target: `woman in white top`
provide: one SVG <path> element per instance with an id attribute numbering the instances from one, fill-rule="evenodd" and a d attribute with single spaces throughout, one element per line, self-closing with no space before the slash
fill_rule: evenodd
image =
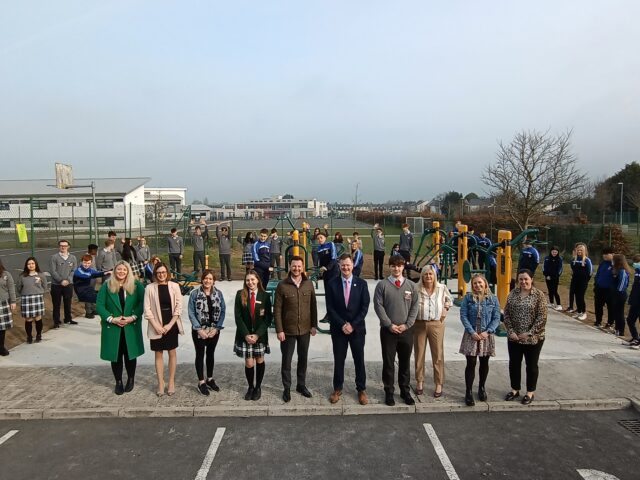
<path id="1" fill-rule="evenodd" d="M 437 271 L 433 265 L 426 265 L 421 272 L 419 313 L 413 328 L 414 332 L 414 351 L 416 383 L 416 393 L 421 396 L 424 392 L 425 359 L 426 345 L 428 341 L 431 352 L 435 385 L 434 398 L 442 397 L 444 377 L 444 353 L 443 349 L 444 331 L 444 320 L 452 303 L 452 299 L 446 285 L 440 284 L 437 279 Z"/>

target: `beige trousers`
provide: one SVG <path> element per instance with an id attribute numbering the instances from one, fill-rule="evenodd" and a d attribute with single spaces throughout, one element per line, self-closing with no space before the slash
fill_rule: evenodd
<path id="1" fill-rule="evenodd" d="M 424 382 L 425 374 L 425 355 L 427 341 L 429 344 L 433 365 L 434 385 L 443 385 L 444 381 L 444 350 L 443 346 L 445 326 L 443 321 L 427 321 L 417 320 L 413 326 L 414 332 L 414 347 L 415 371 L 416 381 L 420 383 Z"/>

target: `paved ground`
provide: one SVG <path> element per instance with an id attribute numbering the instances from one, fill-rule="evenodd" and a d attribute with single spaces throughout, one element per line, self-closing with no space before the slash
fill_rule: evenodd
<path id="1" fill-rule="evenodd" d="M 13 435 L 0 445 L 0 466 L 13 480 L 50 479 L 153 478 L 195 479 L 311 479 L 322 478 L 379 479 L 445 479 L 464 478 L 571 479 L 590 478 L 630 480 L 637 478 L 640 465 L 637 446 L 638 436 L 623 428 L 618 421 L 640 421 L 640 415 L 630 409 L 612 412 L 536 412 L 526 415 L 510 413 L 470 415 L 444 414 L 405 416 L 390 415 L 341 418 L 329 417 L 242 419 L 221 418 L 175 419 L 116 419 L 25 422 L 13 421 L 0 422 L 0 437 L 14 430 Z M 603 472 L 611 476 L 605 477 L 594 472 Z"/>
<path id="2" fill-rule="evenodd" d="M 208 397 L 201 396 L 195 389 L 194 351 L 189 336 L 181 337 L 178 353 L 177 395 L 158 399 L 155 395 L 156 385 L 152 354 L 148 351 L 140 358 L 135 391 L 119 397 L 112 394 L 113 382 L 109 364 L 99 359 L 99 326 L 96 320 L 79 319 L 80 325 L 47 332 L 42 344 L 24 344 L 12 349 L 10 356 L 0 358 L 0 418 L 62 418 L 71 416 L 238 415 L 342 414 L 468 410 L 462 403 L 464 388 L 464 357 L 457 353 L 462 332 L 458 311 L 455 307 L 449 314 L 445 339 L 446 380 L 444 397 L 436 400 L 431 395 L 431 367 L 427 366 L 426 395 L 418 398 L 418 406 L 410 408 L 399 404 L 392 409 L 384 405 L 377 320 L 372 309 L 367 317 L 368 333 L 366 351 L 368 382 L 371 404 L 365 407 L 358 406 L 355 397 L 352 365 L 348 363 L 344 399 L 333 407 L 328 402 L 333 368 L 330 337 L 321 333 L 312 340 L 307 385 L 316 394 L 309 401 L 294 393 L 291 404 L 282 403 L 279 371 L 280 355 L 275 335 L 271 333 L 272 353 L 267 359 L 267 371 L 261 401 L 245 402 L 242 398 L 246 389 L 242 361 L 231 352 L 234 334 L 233 315 L 229 312 L 216 355 L 215 377 L 222 390 Z M 527 409 L 594 408 L 618 408 L 629 405 L 632 398 L 640 398 L 640 353 L 621 346 L 619 340 L 550 310 L 548 326 L 548 338 L 542 351 L 540 380 L 535 403 Z M 508 388 L 506 339 L 500 337 L 487 386 L 490 402 L 478 402 L 475 410 L 492 410 L 526 408 L 517 403 L 508 403 L 501 400 Z M 229 304 L 241 282 L 218 282 Z M 324 311 L 323 300 L 320 296 L 320 310 Z M 375 283 L 371 281 L 368 285 L 372 291 Z M 190 326 L 185 319 L 185 331 Z"/>

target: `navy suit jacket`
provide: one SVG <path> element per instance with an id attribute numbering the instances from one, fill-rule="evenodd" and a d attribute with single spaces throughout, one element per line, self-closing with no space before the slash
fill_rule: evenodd
<path id="1" fill-rule="evenodd" d="M 342 274 L 328 282 L 327 289 L 325 294 L 327 311 L 330 323 L 330 327 L 331 333 L 342 333 L 342 328 L 346 322 L 351 324 L 355 332 L 359 332 L 366 333 L 365 318 L 367 314 L 370 302 L 370 297 L 366 281 L 355 276 L 352 276 L 352 280 L 348 306 L 345 305 L 343 282 Z"/>

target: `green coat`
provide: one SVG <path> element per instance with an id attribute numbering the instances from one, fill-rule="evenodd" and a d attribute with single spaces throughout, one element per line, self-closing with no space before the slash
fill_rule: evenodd
<path id="1" fill-rule="evenodd" d="M 268 328 L 272 321 L 272 312 L 270 295 L 263 291 L 258 291 L 256 297 L 255 316 L 255 320 L 252 324 L 249 305 L 246 306 L 242 305 L 241 296 L 242 289 L 236 293 L 234 314 L 237 327 L 235 341 L 236 345 L 241 345 L 245 340 L 246 335 L 253 334 L 257 334 L 259 338 L 258 342 L 266 346 L 268 345 Z"/>
<path id="2" fill-rule="evenodd" d="M 134 293 L 126 296 L 124 312 L 122 310 L 118 294 L 109 292 L 107 281 L 103 284 L 98 293 L 96 307 L 97 314 L 101 317 L 101 345 L 100 358 L 112 362 L 117 361 L 121 331 L 124 330 L 129 359 L 135 359 L 144 353 L 143 337 L 141 325 L 143 318 L 144 286 L 136 280 Z M 123 327 L 111 324 L 106 321 L 110 316 L 133 316 L 137 317 L 136 321 Z"/>

